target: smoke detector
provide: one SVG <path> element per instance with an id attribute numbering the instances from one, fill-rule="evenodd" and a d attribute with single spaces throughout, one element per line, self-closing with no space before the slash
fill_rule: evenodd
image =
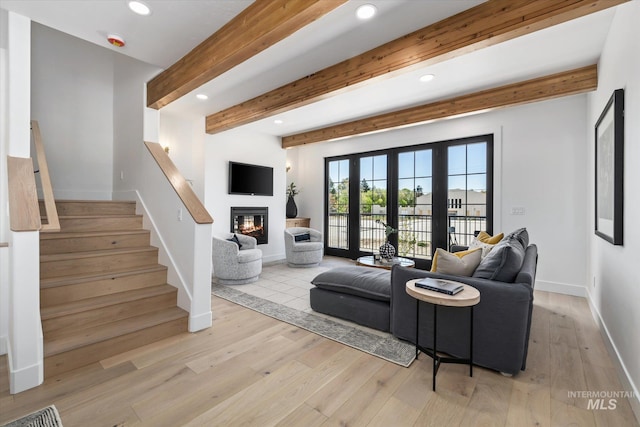
<path id="1" fill-rule="evenodd" d="M 112 45 L 116 47 L 123 47 L 125 46 L 125 42 L 123 38 L 118 35 L 113 34 L 109 34 L 107 37 L 107 41 Z"/>

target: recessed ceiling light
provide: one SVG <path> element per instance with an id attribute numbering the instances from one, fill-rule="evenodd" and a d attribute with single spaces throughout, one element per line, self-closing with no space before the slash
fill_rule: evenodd
<path id="1" fill-rule="evenodd" d="M 126 2 L 128 3 L 128 7 L 135 13 L 140 15 L 145 16 L 149 15 L 151 12 L 151 10 L 149 6 L 142 2 L 137 0 L 133 0 Z"/>
<path id="2" fill-rule="evenodd" d="M 284 123 L 284 121 L 280 119 L 275 119 L 274 122 L 275 124 L 279 125 Z"/>
<path id="3" fill-rule="evenodd" d="M 366 20 L 371 18 L 376 14 L 377 10 L 377 9 L 374 5 L 370 4 L 364 4 L 357 8 L 356 13 L 357 17 L 362 20 Z"/>
<path id="4" fill-rule="evenodd" d="M 426 74 L 422 76 L 418 79 L 422 82 L 428 82 L 434 79 L 435 77 L 435 75 L 431 74 Z"/>
<path id="5" fill-rule="evenodd" d="M 205 94 L 197 94 L 196 97 L 197 98 L 201 100 L 207 100 L 208 98 L 209 97 Z"/>

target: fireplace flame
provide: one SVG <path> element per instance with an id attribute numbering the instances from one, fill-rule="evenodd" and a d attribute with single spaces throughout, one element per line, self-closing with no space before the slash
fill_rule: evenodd
<path id="1" fill-rule="evenodd" d="M 263 230 L 263 226 L 259 225 L 260 226 L 256 226 L 253 219 L 247 218 L 245 218 L 244 222 L 238 225 L 238 230 L 243 234 L 247 234 Z"/>
<path id="2" fill-rule="evenodd" d="M 231 232 L 238 233 L 256 238 L 258 244 L 266 244 L 268 241 L 268 208 L 255 208 L 231 207 L 232 223 Z"/>

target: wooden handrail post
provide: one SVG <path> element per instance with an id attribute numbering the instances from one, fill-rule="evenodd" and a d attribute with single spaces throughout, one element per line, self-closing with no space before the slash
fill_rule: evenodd
<path id="1" fill-rule="evenodd" d="M 36 231 L 41 230 L 41 224 L 32 159 L 7 156 L 8 187 L 9 203 L 10 229 L 15 232 Z"/>
<path id="2" fill-rule="evenodd" d="M 33 135 L 39 171 L 40 172 L 43 195 L 47 220 L 47 224 L 42 225 L 42 232 L 55 232 L 60 231 L 59 219 L 55 203 L 50 176 L 43 143 L 38 122 L 35 120 L 31 120 L 31 128 Z"/>

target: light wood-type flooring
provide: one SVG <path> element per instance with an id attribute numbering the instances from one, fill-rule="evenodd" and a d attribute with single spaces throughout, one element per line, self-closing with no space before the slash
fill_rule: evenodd
<path id="1" fill-rule="evenodd" d="M 633 426 L 639 425 L 627 400 L 618 398 L 614 409 L 587 410 L 590 399 L 572 396 L 571 391 L 624 391 L 585 299 L 536 291 L 527 370 L 512 378 L 478 367 L 470 379 L 466 365 L 442 365 L 437 377 L 437 392 L 431 392 L 432 361 L 424 354 L 407 369 L 218 298 L 212 297 L 214 319 L 213 328 L 193 334 L 185 333 L 46 380 L 43 386 L 14 395 L 8 394 L 7 356 L 0 357 L 0 424 L 50 404 L 56 404 L 65 427 L 86 426 L 304 426 Z"/>

